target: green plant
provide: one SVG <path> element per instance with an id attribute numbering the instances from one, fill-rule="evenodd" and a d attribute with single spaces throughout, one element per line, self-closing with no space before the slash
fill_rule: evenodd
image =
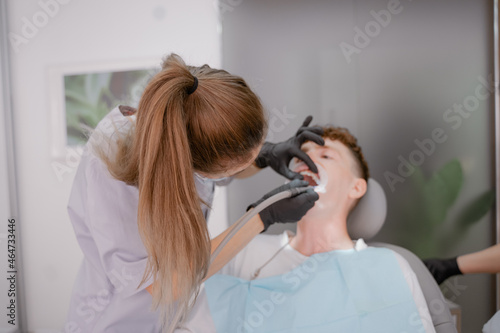
<path id="1" fill-rule="evenodd" d="M 411 183 L 410 190 L 399 198 L 401 207 L 399 220 L 405 225 L 404 232 L 399 234 L 402 244 L 422 258 L 436 256 L 459 243 L 466 235 L 470 227 L 484 216 L 493 206 L 495 199 L 495 190 L 491 189 L 486 191 L 459 209 L 459 218 L 449 223 L 445 223 L 450 209 L 455 205 L 463 186 L 464 180 L 463 170 L 459 161 L 454 159 L 440 169 L 427 179 L 420 168 L 416 167 L 415 172 L 410 178 Z"/>
<path id="2" fill-rule="evenodd" d="M 95 128 L 98 123 L 113 107 L 119 104 L 128 104 L 136 102 L 137 97 L 137 92 L 141 93 L 145 86 L 152 72 L 149 70 L 135 70 L 135 71 L 104 73 L 97 73 L 66 76 L 64 81 L 65 85 L 65 99 L 67 134 L 67 145 L 79 145 L 84 144 L 87 140 L 88 132 Z"/>

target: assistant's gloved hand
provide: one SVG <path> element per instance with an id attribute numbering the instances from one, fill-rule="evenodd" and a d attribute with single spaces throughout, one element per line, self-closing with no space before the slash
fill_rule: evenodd
<path id="1" fill-rule="evenodd" d="M 450 277 L 456 275 L 461 275 L 462 273 L 458 266 L 457 262 L 457 258 L 443 259 L 438 259 L 432 258 L 434 259 L 430 259 L 422 260 L 427 267 L 435 279 L 438 284 L 440 284 Z"/>
<path id="2" fill-rule="evenodd" d="M 297 157 L 306 163 L 312 172 L 317 173 L 318 171 L 316 166 L 307 154 L 300 149 L 302 144 L 306 141 L 312 141 L 320 145 L 324 145 L 324 140 L 322 136 L 324 132 L 322 128 L 317 126 L 313 127 L 308 127 L 308 126 L 312 120 L 312 116 L 308 116 L 300 127 L 295 135 L 286 141 L 276 144 L 265 142 L 255 162 L 260 169 L 269 166 L 275 170 L 275 171 L 289 179 L 303 179 L 303 176 L 289 169 L 289 164 L 292 158 Z"/>
<path id="3" fill-rule="evenodd" d="M 263 209 L 259 214 L 264 225 L 264 233 L 272 223 L 286 223 L 299 221 L 314 205 L 315 201 L 319 199 L 319 195 L 311 188 L 306 191 L 295 196 L 278 201 Z M 276 194 L 293 188 L 310 186 L 308 182 L 303 180 L 294 180 L 289 183 L 281 186 L 266 194 L 259 200 L 248 207 L 247 210 L 255 207 L 267 199 Z"/>

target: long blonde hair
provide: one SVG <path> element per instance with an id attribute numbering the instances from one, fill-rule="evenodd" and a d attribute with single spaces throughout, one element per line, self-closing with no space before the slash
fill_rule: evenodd
<path id="1" fill-rule="evenodd" d="M 141 285 L 152 276 L 155 281 L 153 291 L 153 308 L 162 308 L 162 321 L 167 331 L 171 332 L 189 309 L 201 283 L 208 270 L 211 249 L 209 235 L 193 177 L 194 170 L 210 174 L 226 170 L 228 166 L 247 161 L 262 141 L 266 130 L 266 121 L 261 103 L 242 78 L 208 66 L 196 67 L 187 66 L 179 56 L 171 54 L 163 62 L 162 69 L 147 85 L 139 103 L 135 128 L 127 137 L 117 141 L 118 148 L 115 156 L 100 155 L 114 178 L 139 188 L 138 225 L 142 240 L 149 255 L 147 267 Z M 190 95 L 187 91 L 194 85 L 195 75 L 198 81 L 198 88 Z"/>

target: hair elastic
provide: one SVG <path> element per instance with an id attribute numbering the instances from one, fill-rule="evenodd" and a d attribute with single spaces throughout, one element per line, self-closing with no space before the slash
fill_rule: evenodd
<path id="1" fill-rule="evenodd" d="M 194 77 L 194 83 L 192 87 L 191 87 L 187 90 L 187 94 L 189 95 L 195 92 L 198 86 L 198 80 L 196 76 L 192 76 Z"/>

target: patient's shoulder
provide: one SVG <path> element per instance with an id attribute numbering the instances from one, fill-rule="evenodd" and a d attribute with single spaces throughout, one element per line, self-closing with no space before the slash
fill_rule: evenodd
<path id="1" fill-rule="evenodd" d="M 259 234 L 247 245 L 252 246 L 273 246 L 278 245 L 283 241 L 286 236 L 283 234 Z"/>
<path id="2" fill-rule="evenodd" d="M 221 269 L 220 274 L 232 275 L 243 278 L 248 278 L 250 273 L 254 268 L 256 266 L 260 265 L 263 258 L 267 258 L 266 255 L 276 252 L 282 247 L 283 242 L 288 244 L 288 239 L 285 233 L 276 235 L 272 234 L 260 234 L 251 240 L 234 258 L 230 260 L 228 264 Z"/>
<path id="3" fill-rule="evenodd" d="M 366 244 L 363 248 L 361 245 L 359 250 L 369 249 L 372 253 L 376 253 L 378 257 L 379 255 L 380 257 L 384 256 L 387 256 L 391 258 L 394 257 L 401 268 L 404 272 L 408 271 L 412 271 L 411 267 L 407 260 L 400 254 L 392 249 L 384 247 L 366 246 Z M 356 247 L 358 247 L 358 244 L 356 244 Z"/>
<path id="4" fill-rule="evenodd" d="M 258 235 L 253 239 L 249 243 L 239 255 L 254 256 L 257 254 L 267 253 L 271 253 L 278 250 L 284 245 L 288 243 L 288 238 L 285 233 L 281 234 L 262 234 Z"/>
<path id="5" fill-rule="evenodd" d="M 407 280 L 412 277 L 415 274 L 411 266 L 408 262 L 402 255 L 395 251 L 391 249 L 383 247 L 376 247 L 368 246 L 367 248 L 371 251 L 373 251 L 380 254 L 380 256 L 384 255 L 388 256 L 393 257 L 395 258 L 397 263 L 403 274 Z"/>
<path id="6" fill-rule="evenodd" d="M 406 277 L 409 275 L 415 275 L 414 271 L 413 270 L 407 260 L 400 254 L 392 250 L 389 251 L 392 251 L 397 260 L 399 265 L 405 276 Z"/>

